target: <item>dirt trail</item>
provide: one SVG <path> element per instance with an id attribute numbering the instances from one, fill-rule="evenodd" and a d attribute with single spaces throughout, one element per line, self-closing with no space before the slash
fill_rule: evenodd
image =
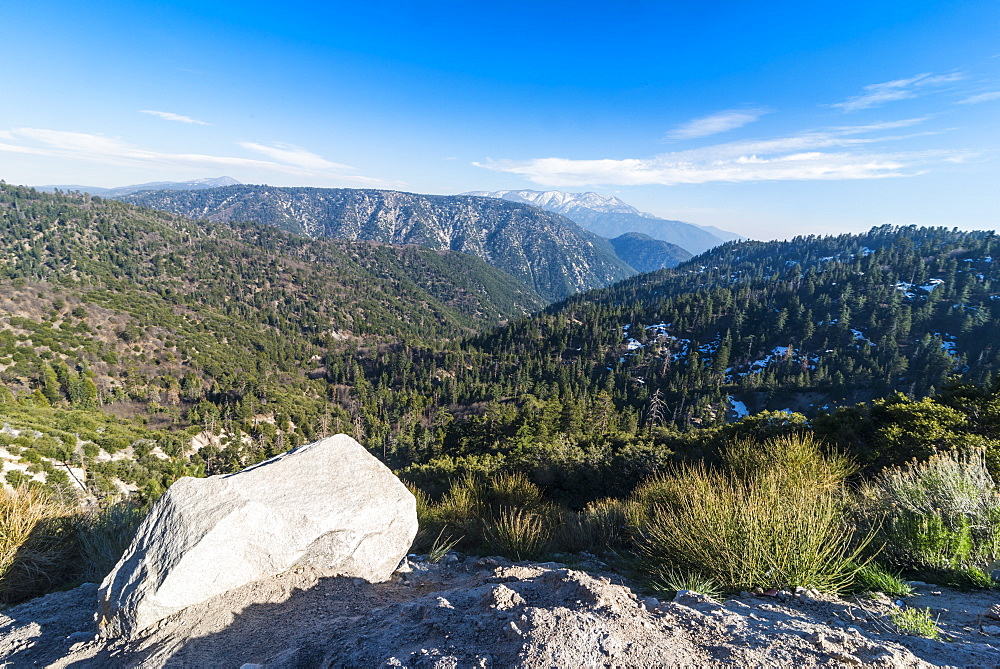
<path id="1" fill-rule="evenodd" d="M 97 586 L 89 585 L 58 593 L 0 612 L 0 657 L 7 666 L 102 667 L 287 667 L 646 666 L 720 664 L 771 666 L 861 665 L 870 666 L 992 666 L 1000 664 L 1000 632 L 1000 621 L 984 616 L 1000 599 L 996 592 L 968 593 L 922 586 L 910 603 L 931 608 L 949 642 L 899 635 L 886 616 L 894 605 L 887 598 L 853 601 L 811 595 L 743 596 L 720 603 L 695 593 L 683 593 L 670 602 L 640 595 L 615 574 L 575 571 L 554 563 L 516 564 L 497 558 L 450 558 L 442 564 L 412 560 L 387 583 L 373 584 L 302 569 L 231 591 L 167 618 L 140 638 L 125 642 L 95 639 L 93 616 Z"/>

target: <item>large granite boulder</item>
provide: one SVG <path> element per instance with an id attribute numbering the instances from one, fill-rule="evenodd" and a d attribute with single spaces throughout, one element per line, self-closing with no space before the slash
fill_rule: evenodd
<path id="1" fill-rule="evenodd" d="M 338 574 L 377 582 L 387 580 L 406 553 L 418 528 L 414 497 L 392 472 L 349 436 L 339 435 L 294 449 L 232 475 L 178 479 L 154 505 L 127 551 L 100 587 L 98 620 L 103 636 L 132 636 L 174 612 L 250 582 L 275 575 L 297 566 L 310 565 Z"/>

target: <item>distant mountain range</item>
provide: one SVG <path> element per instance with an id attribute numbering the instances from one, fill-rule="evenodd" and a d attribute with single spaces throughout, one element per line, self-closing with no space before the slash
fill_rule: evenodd
<path id="1" fill-rule="evenodd" d="M 365 240 L 399 245 L 412 244 L 473 254 L 523 281 L 549 301 L 556 301 L 583 290 L 605 286 L 637 273 L 635 269 L 617 255 L 609 240 L 587 231 L 566 217 L 527 204 L 480 197 L 423 195 L 393 191 L 350 189 L 297 188 L 241 185 L 233 185 L 220 188 L 146 191 L 116 197 L 124 201 L 185 216 L 217 222 L 257 221 L 312 238 L 326 237 L 351 240 Z"/>
<path id="2" fill-rule="evenodd" d="M 70 192 L 74 191 L 107 197 L 117 197 L 147 190 L 197 190 L 224 186 L 237 185 L 242 182 L 227 176 L 222 177 L 197 179 L 181 182 L 152 182 L 111 188 L 77 185 L 53 185 L 37 186 L 36 190 L 47 192 L 53 192 L 57 189 L 64 192 Z"/>
<path id="3" fill-rule="evenodd" d="M 738 235 L 713 227 L 696 225 L 679 221 L 663 219 L 639 210 L 616 197 L 591 192 L 583 193 L 568 193 L 560 191 L 503 190 L 499 191 L 472 191 L 463 194 L 526 203 L 566 216 L 588 230 L 604 237 L 613 238 L 632 232 L 641 233 L 676 245 L 694 254 L 698 254 L 729 241 L 743 239 Z"/>
<path id="4" fill-rule="evenodd" d="M 70 185 L 38 186 L 41 191 L 83 192 L 118 199 L 177 214 L 220 222 L 258 221 L 313 238 L 324 237 L 416 245 L 468 252 L 522 280 L 549 301 L 558 300 L 583 290 L 604 286 L 635 273 L 673 267 L 699 252 L 738 237 L 726 232 L 663 219 L 640 211 L 616 197 L 592 193 L 575 194 L 556 191 L 481 191 L 460 196 L 428 196 L 388 191 L 247 186 L 228 176 L 176 182 L 154 182 L 111 188 Z M 482 197 L 506 201 L 503 205 L 480 203 Z"/>

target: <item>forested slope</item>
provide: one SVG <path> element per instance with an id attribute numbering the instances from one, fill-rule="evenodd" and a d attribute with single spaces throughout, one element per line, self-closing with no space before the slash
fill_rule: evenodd
<path id="1" fill-rule="evenodd" d="M 470 256 L 411 247 L 303 238 L 259 224 L 203 223 L 110 201 L 6 187 L 1 191 L 3 296 L 0 300 L 0 377 L 23 420 L 40 426 L 37 411 L 102 411 L 138 418 L 171 459 L 163 481 L 192 465 L 211 473 L 231 471 L 315 436 L 343 431 L 358 438 L 393 467 L 434 491 L 462 472 L 522 468 L 539 482 L 586 497 L 633 483 L 671 460 L 707 452 L 744 411 L 787 409 L 734 425 L 804 425 L 804 415 L 818 419 L 836 407 L 884 397 L 903 406 L 948 387 L 949 379 L 978 383 L 988 395 L 999 363 L 994 234 L 883 226 L 863 235 L 727 244 L 674 269 L 642 275 L 501 324 L 501 320 L 539 305 L 538 298 L 512 278 Z M 853 434 L 871 462 L 880 462 L 879 439 L 839 427 L 829 434 Z M 197 454 L 187 450 L 191 435 L 200 435 Z"/>

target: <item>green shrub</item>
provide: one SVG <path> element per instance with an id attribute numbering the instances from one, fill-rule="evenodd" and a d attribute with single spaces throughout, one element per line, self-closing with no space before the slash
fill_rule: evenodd
<path id="1" fill-rule="evenodd" d="M 480 500 L 490 515 L 497 515 L 506 509 L 523 509 L 530 510 L 538 508 L 542 503 L 543 495 L 542 490 L 521 472 L 500 474 L 492 478 L 488 485 L 482 486 L 480 496 Z"/>
<path id="2" fill-rule="evenodd" d="M 972 567 L 985 569 L 1000 551 L 1000 495 L 988 470 L 983 452 L 977 450 L 964 453 L 950 452 L 938 453 L 922 464 L 917 462 L 884 471 L 861 490 L 863 518 L 873 527 L 879 527 L 878 543 L 884 546 L 880 558 L 897 568 L 916 572 L 962 570 Z"/>
<path id="3" fill-rule="evenodd" d="M 890 611 L 889 616 L 901 634 L 926 637 L 932 639 L 937 639 L 941 636 L 936 620 L 932 617 L 929 608 L 922 609 L 916 608 L 906 608 Z"/>
<path id="4" fill-rule="evenodd" d="M 961 580 L 965 583 L 960 583 L 960 587 L 964 587 L 976 589 L 988 589 L 993 587 L 994 583 L 992 577 L 985 571 L 976 567 L 970 567 L 960 572 Z"/>
<path id="5" fill-rule="evenodd" d="M 722 593 L 715 581 L 698 572 L 668 569 L 650 579 L 650 586 L 657 591 L 675 594 L 683 590 L 690 590 L 717 599 L 721 597 Z"/>
<path id="6" fill-rule="evenodd" d="M 119 502 L 108 507 L 83 519 L 79 532 L 79 542 L 83 568 L 81 576 L 86 581 L 99 583 L 111 570 L 121 557 L 134 537 L 139 524 L 145 516 L 145 509 L 129 502 Z"/>
<path id="7" fill-rule="evenodd" d="M 565 511 L 560 514 L 559 523 L 553 528 L 552 541 L 556 550 L 568 552 L 580 552 L 584 551 L 599 552 L 624 549 L 631 539 L 629 527 L 630 510 L 636 505 L 626 501 L 607 498 L 592 502 L 579 513 Z"/>
<path id="8" fill-rule="evenodd" d="M 879 592 L 898 597 L 905 597 L 913 594 L 913 588 L 898 574 L 893 574 L 877 563 L 872 562 L 859 569 L 855 575 L 855 585 L 857 590 L 875 592 Z"/>
<path id="9" fill-rule="evenodd" d="M 857 568 L 853 562 L 867 538 L 856 538 L 849 520 L 843 480 L 851 468 L 840 454 L 826 454 L 809 435 L 777 437 L 761 444 L 746 442 L 732 444 L 721 453 L 722 469 L 710 469 L 703 464 L 685 465 L 657 478 L 637 490 L 634 499 L 642 508 L 640 518 L 640 550 L 646 572 L 656 575 L 674 569 L 703 575 L 724 588 L 733 590 L 776 587 L 809 586 L 828 591 L 838 591 L 850 583 Z"/>
<path id="10" fill-rule="evenodd" d="M 416 550 L 426 550 L 441 542 L 444 528 L 452 528 L 449 537 L 459 537 L 458 541 L 450 545 L 472 550 L 486 548 L 515 559 L 527 559 L 531 556 L 539 556 L 547 549 L 553 527 L 559 523 L 560 509 L 543 500 L 541 489 L 520 473 L 497 475 L 487 480 L 472 474 L 467 474 L 453 483 L 440 502 L 435 504 L 428 501 L 426 496 L 418 497 L 418 518 L 421 526 L 414 544 Z"/>

